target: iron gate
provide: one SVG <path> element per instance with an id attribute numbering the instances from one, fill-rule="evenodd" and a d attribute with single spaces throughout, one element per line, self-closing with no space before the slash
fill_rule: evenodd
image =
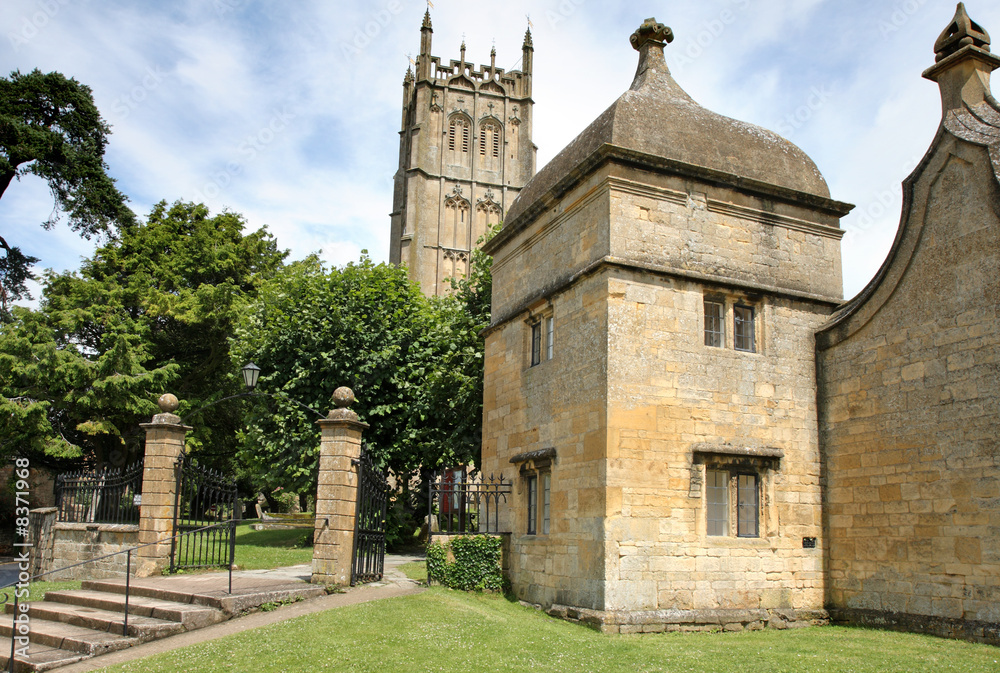
<path id="1" fill-rule="evenodd" d="M 235 481 L 226 477 L 222 473 L 196 465 L 190 455 L 182 454 L 176 462 L 176 496 L 170 570 L 175 571 L 182 568 L 200 568 L 232 565 L 235 552 L 235 520 L 237 516 L 237 487 Z"/>
<path id="2" fill-rule="evenodd" d="M 354 547 L 351 581 L 351 585 L 380 580 L 383 575 L 386 535 L 386 518 L 388 495 L 389 491 L 386 474 L 374 468 L 370 457 L 366 452 L 362 452 L 360 459 L 353 462 L 358 468 L 358 493 L 355 524 Z"/>

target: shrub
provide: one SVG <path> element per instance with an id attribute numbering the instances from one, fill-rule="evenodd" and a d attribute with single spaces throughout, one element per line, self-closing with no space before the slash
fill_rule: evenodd
<path id="1" fill-rule="evenodd" d="M 502 538 L 486 535 L 471 535 L 452 538 L 450 543 L 435 543 L 428 546 L 426 555 L 428 571 L 428 577 L 452 588 L 467 591 L 505 591 L 506 585 L 502 570 Z M 449 549 L 455 561 L 448 562 Z"/>

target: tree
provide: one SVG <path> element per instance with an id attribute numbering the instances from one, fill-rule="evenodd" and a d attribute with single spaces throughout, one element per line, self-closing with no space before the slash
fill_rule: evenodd
<path id="1" fill-rule="evenodd" d="M 48 183 L 56 205 L 51 217 L 41 224 L 46 228 L 53 227 L 62 211 L 67 214 L 70 227 L 88 239 L 93 235 L 112 231 L 113 227 L 134 222 L 134 215 L 126 205 L 127 199 L 115 186 L 103 158 L 110 130 L 94 104 L 91 88 L 55 72 L 44 74 L 37 69 L 26 75 L 14 70 L 8 78 L 0 78 L 0 199 L 15 178 L 30 174 L 40 177 Z M 29 266 L 38 260 L 0 238 L 0 248 L 4 253 L 0 270 L 0 311 L 6 313 L 9 302 L 27 296 L 24 281 L 30 277 Z"/>
<path id="2" fill-rule="evenodd" d="M 281 266 L 285 256 L 265 229 L 244 235 L 242 217 L 228 212 L 211 217 L 204 205 L 162 202 L 154 207 L 145 223 L 124 226 L 117 237 L 95 251 L 78 272 L 47 275 L 40 310 L 15 309 L 12 323 L 0 329 L 0 414 L 22 419 L 9 433 L 0 427 L 0 442 L 5 446 L 30 446 L 49 453 L 78 453 L 97 463 L 124 462 L 137 456 L 143 433 L 138 425 L 157 412 L 153 401 L 167 389 L 182 399 L 181 415 L 194 414 L 188 446 L 218 466 L 230 466 L 242 413 L 237 404 L 203 407 L 239 390 L 238 378 L 230 364 L 229 339 L 240 306 L 255 297 L 259 286 Z"/>
<path id="3" fill-rule="evenodd" d="M 233 351 L 238 361 L 252 360 L 262 368 L 259 390 L 278 394 L 273 407 L 261 407 L 251 419 L 241 455 L 266 488 L 280 486 L 297 491 L 312 490 L 315 486 L 319 438 L 316 416 L 301 405 L 326 413 L 333 391 L 340 386 L 352 387 L 358 400 L 353 408 L 371 427 L 364 435 L 365 448 L 404 482 L 414 473 L 478 460 L 481 438 L 482 341 L 478 334 L 483 325 L 467 311 L 459 297 L 427 299 L 402 268 L 374 263 L 365 255 L 359 262 L 328 270 L 314 257 L 289 266 L 263 287 L 236 331 Z"/>

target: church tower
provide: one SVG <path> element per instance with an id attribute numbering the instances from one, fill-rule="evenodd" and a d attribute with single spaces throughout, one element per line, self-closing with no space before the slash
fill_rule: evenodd
<path id="1" fill-rule="evenodd" d="M 522 49 L 521 69 L 507 72 L 496 66 L 496 49 L 491 52 L 491 64 L 478 66 L 467 61 L 464 40 L 460 49 L 460 58 L 443 65 L 440 58 L 431 55 L 432 27 L 429 11 L 425 13 L 421 30 L 421 43 L 415 69 L 408 69 L 404 81 L 399 166 L 394 178 L 394 197 L 391 224 L 390 263 L 407 265 L 411 278 L 417 281 L 428 296 L 445 294 L 450 287 L 447 278 L 465 276 L 473 247 L 488 227 L 502 220 L 515 197 L 534 172 L 536 148 L 531 141 L 532 111 L 531 87 L 533 50 L 530 29 L 526 32 Z"/>

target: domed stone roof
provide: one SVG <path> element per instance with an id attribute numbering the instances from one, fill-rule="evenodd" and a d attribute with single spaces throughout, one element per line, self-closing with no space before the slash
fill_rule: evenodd
<path id="1" fill-rule="evenodd" d="M 674 39 L 670 29 L 648 18 L 630 40 L 641 55 L 632 86 L 538 173 L 527 184 L 512 204 L 506 219 L 511 223 L 542 198 L 566 176 L 577 169 L 606 144 L 665 160 L 671 165 L 684 164 L 723 174 L 738 183 L 750 180 L 828 199 L 830 194 L 826 183 L 813 161 L 799 148 L 775 133 L 755 125 L 725 117 L 701 107 L 673 79 L 667 67 L 663 52 L 664 43 Z"/>

